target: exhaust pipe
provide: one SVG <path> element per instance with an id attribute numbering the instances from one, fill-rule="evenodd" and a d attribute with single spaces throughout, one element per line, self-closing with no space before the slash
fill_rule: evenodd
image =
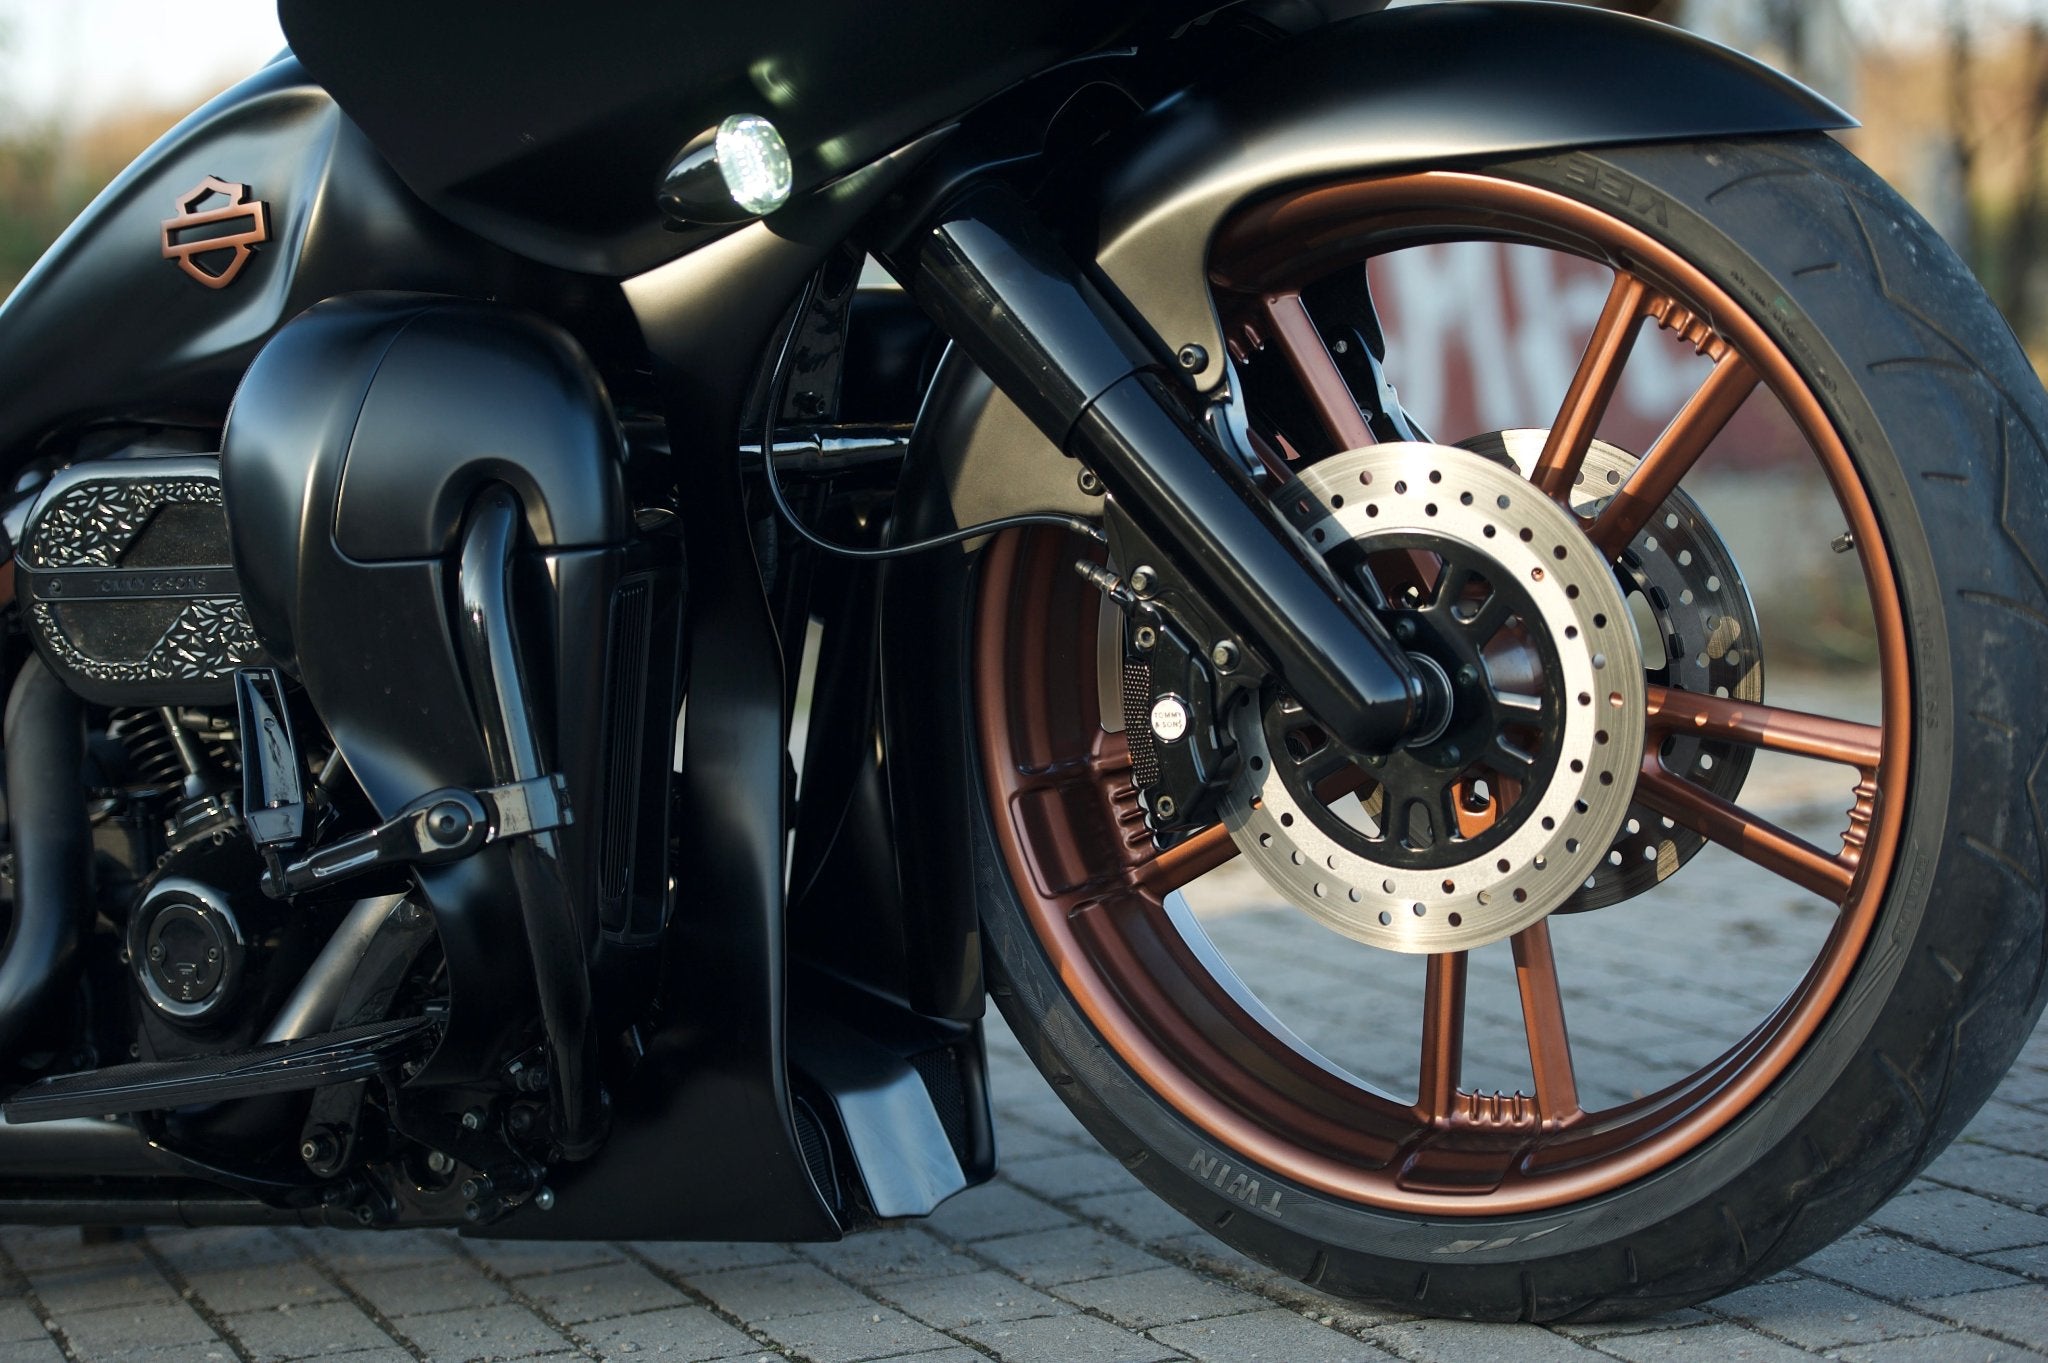
<path id="1" fill-rule="evenodd" d="M 79 943 L 91 916 L 89 882 L 91 841 L 84 791 L 84 706 L 34 654 L 22 666 L 6 706 L 4 725 L 8 817 L 15 861 L 15 906 L 4 949 L 0 951 L 0 1063 L 5 1063 L 30 1027 L 68 992 L 77 972 Z"/>

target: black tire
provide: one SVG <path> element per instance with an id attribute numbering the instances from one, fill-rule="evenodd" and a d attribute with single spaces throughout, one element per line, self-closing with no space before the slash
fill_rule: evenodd
<path id="1" fill-rule="evenodd" d="M 1625 149 L 1502 163 L 1480 171 L 1592 204 L 1673 248 L 1744 305 L 1798 367 L 1848 447 L 1882 525 L 1910 631 L 1914 748 L 1903 843 L 1871 936 L 1835 1006 L 1780 1080 L 1704 1144 L 1648 1177 L 1566 1208 L 1456 1222 L 1390 1212 L 1313 1191 L 1224 1148 L 1219 1155 L 1288 1197 L 1286 1219 L 1268 1217 L 1189 1169 L 1190 1151 L 1218 1149 L 1109 1050 L 1064 986 L 1011 883 L 987 808 L 980 819 L 986 944 L 994 996 L 1028 1052 L 1090 1131 L 1165 1200 L 1239 1250 L 1324 1291 L 1427 1314 L 1495 1320 L 1584 1321 L 1655 1313 L 1713 1297 L 1792 1265 L 1859 1222 L 1929 1162 L 1989 1095 L 2041 1013 L 2048 970 L 2042 887 L 2048 880 L 2048 832 L 2041 821 L 2048 747 L 2034 690 L 2048 670 L 2048 401 L 2010 330 L 1954 253 L 1891 189 L 1830 139 L 1811 137 Z M 1485 1248 L 1447 1255 L 1450 1240 Z"/>

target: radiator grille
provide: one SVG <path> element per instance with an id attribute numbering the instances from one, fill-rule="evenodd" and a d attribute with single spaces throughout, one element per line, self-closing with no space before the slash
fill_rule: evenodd
<path id="1" fill-rule="evenodd" d="M 1156 786 L 1160 776 L 1154 738 L 1150 725 L 1152 701 L 1152 684 L 1149 663 L 1127 659 L 1123 666 L 1123 705 L 1124 729 L 1133 764 L 1133 780 L 1138 789 L 1149 789 Z"/>

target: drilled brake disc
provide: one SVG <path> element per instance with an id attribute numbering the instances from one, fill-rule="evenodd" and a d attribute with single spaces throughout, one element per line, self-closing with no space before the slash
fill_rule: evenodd
<path id="1" fill-rule="evenodd" d="M 1383 444 L 1335 456 L 1313 466 L 1283 498 L 1290 516 L 1344 578 L 1362 592 L 1421 666 L 1442 671 L 1455 697 L 1450 723 L 1426 744 L 1355 764 L 1284 694 L 1240 711 L 1233 728 L 1244 763 L 1225 801 L 1225 824 L 1248 860 L 1285 897 L 1336 930 L 1371 945 L 1418 954 L 1469 950 L 1520 931 L 1565 903 L 1595 874 L 1624 826 L 1644 744 L 1644 675 L 1635 632 L 1613 572 L 1568 513 L 1503 465 L 1464 450 L 1421 444 Z"/>
<path id="2" fill-rule="evenodd" d="M 1648 680 L 1675 689 L 1754 702 L 1763 700 L 1763 665 L 1754 604 L 1729 551 L 1695 501 L 1681 491 L 1672 492 L 1623 556 L 1617 570 L 1642 632 Z M 1609 906 L 1649 890 L 1671 876 L 1705 846 L 1705 837 L 1635 804 L 1597 870 L 1558 911 L 1576 912 Z M 1665 764 L 1725 801 L 1736 802 L 1748 774 L 1754 750 L 1740 745 L 1674 735 L 1664 753 Z M 1571 494 L 1572 510 L 1582 516 L 1592 514 L 1629 478 L 1639 460 L 1609 443 L 1593 442 Z M 1486 434 L 1461 443 L 1461 447 L 1514 465 L 1529 476 L 1549 432 L 1525 429 Z"/>

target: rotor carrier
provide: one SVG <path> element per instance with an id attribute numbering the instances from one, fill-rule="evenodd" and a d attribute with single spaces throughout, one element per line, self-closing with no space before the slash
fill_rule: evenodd
<path id="1" fill-rule="evenodd" d="M 1449 724 L 1422 746 L 1359 763 L 1341 753 L 1284 694 L 1238 712 L 1234 729 L 1243 764 L 1225 799 L 1225 823 L 1241 850 L 1279 892 L 1333 929 L 1371 945 L 1412 953 L 1462 952 L 1519 932 L 1568 901 L 1602 865 L 1625 822 L 1644 745 L 1644 675 L 1636 632 L 1614 574 L 1571 515 L 1502 464 L 1465 450 L 1422 444 L 1384 444 L 1334 456 L 1313 466 L 1283 498 L 1295 523 L 1419 661 L 1451 677 L 1454 702 Z"/>

